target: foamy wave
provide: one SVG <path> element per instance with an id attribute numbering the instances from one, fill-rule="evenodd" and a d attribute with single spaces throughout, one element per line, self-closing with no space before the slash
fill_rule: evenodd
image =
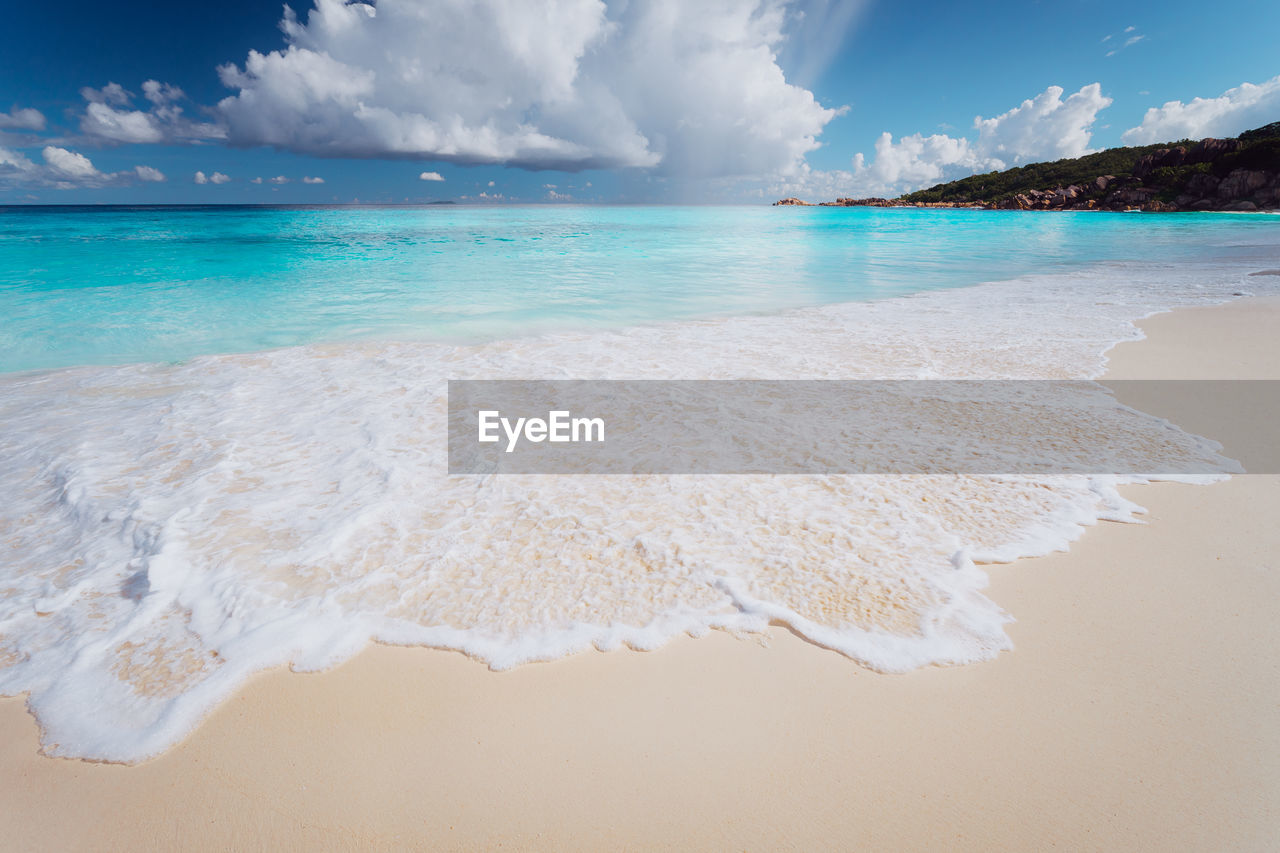
<path id="1" fill-rule="evenodd" d="M 1009 647 L 1004 612 L 981 593 L 987 578 L 976 564 L 1059 550 L 1100 518 L 1128 519 L 1139 509 L 1116 494 L 1117 477 L 842 476 L 446 477 L 445 380 L 455 378 L 1048 378 L 1097 376 L 1111 344 L 1138 337 L 1133 321 L 1160 310 L 1228 298 L 1242 272 L 1116 269 L 755 317 L 454 347 L 421 343 L 320 346 L 194 360 L 185 364 L 90 368 L 0 378 L 0 538 L 6 555 L 0 575 L 0 693 L 28 692 L 49 754 L 134 762 L 170 747 L 250 674 L 278 664 L 318 670 L 348 658 L 371 640 L 459 649 L 499 669 L 594 648 L 655 648 L 679 633 L 761 629 L 774 620 L 880 671 L 986 659 Z"/>

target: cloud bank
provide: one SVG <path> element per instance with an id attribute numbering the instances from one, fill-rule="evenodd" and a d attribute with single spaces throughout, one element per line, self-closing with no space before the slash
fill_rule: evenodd
<path id="1" fill-rule="evenodd" d="M 161 171 L 150 166 L 140 165 L 128 170 L 111 173 L 101 172 L 86 155 L 59 146 L 45 145 L 41 150 L 41 162 L 36 162 L 19 151 L 0 147 L 0 185 L 45 186 L 57 189 L 90 188 L 126 185 L 136 182 L 162 182 L 167 179 Z"/>
<path id="2" fill-rule="evenodd" d="M 124 89 L 120 84 L 112 82 L 99 89 L 84 86 L 79 93 L 88 103 L 80 121 L 80 131 L 96 140 L 114 143 L 176 143 L 225 138 L 225 130 L 217 123 L 190 120 L 177 102 L 186 98 L 181 89 L 155 80 L 143 82 L 143 97 L 150 105 L 146 110 L 134 108 L 135 94 Z"/>
<path id="3" fill-rule="evenodd" d="M 1234 136 L 1243 131 L 1280 119 L 1280 75 L 1260 84 L 1244 83 L 1214 98 L 1196 98 L 1189 102 L 1169 101 L 1161 107 L 1148 109 L 1141 124 L 1121 135 L 1126 145 L 1140 145 L 1179 140 L 1184 138 L 1197 139 L 1213 136 L 1220 137 Z"/>
<path id="4" fill-rule="evenodd" d="M 222 82 L 237 92 L 217 105 L 231 144 L 265 145 L 316 156 L 432 159 L 462 163 L 500 163 L 532 169 L 643 167 L 687 177 L 797 173 L 820 132 L 837 113 L 818 104 L 810 92 L 787 82 L 774 56 L 784 39 L 788 3 L 783 0 L 615 0 L 548 0 L 538 4 L 480 0 L 380 0 L 376 6 L 341 0 L 318 0 L 304 22 L 288 9 L 281 24 L 287 46 L 264 54 L 252 50 L 243 66 L 229 64 L 218 69 Z"/>

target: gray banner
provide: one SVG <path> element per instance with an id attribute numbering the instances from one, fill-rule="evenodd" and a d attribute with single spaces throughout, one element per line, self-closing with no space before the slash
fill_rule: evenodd
<path id="1" fill-rule="evenodd" d="M 900 381 L 734 381 L 456 380 L 449 382 L 449 473 L 454 474 L 931 474 L 954 473 L 1006 475 L 1101 474 L 1165 476 L 1280 472 L 1276 425 L 1280 422 L 1280 381 L 1036 381 L 922 380 Z"/>

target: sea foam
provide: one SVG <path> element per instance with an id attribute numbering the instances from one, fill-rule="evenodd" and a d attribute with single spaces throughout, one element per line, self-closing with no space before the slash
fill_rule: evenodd
<path id="1" fill-rule="evenodd" d="M 47 754 L 117 761 L 138 761 L 172 746 L 251 674 L 280 664 L 316 671 L 347 659 L 371 641 L 458 649 L 499 669 L 596 648 L 654 649 L 681 632 L 757 631 L 776 621 L 869 667 L 886 672 L 986 660 L 1009 647 L 1005 612 L 982 593 L 988 579 L 979 565 L 1061 550 L 1098 519 L 1130 520 L 1140 509 L 1117 493 L 1118 477 L 838 476 L 448 477 L 445 456 L 446 380 L 472 378 L 933 378 L 1080 378 L 1100 375 L 1109 346 L 1141 337 L 1133 321 L 1163 309 L 1221 301 L 1244 286 L 1246 269 L 1112 267 L 786 313 L 456 346 L 418 342 L 320 345 L 161 364 L 81 368 L 0 377 L 0 544 L 0 693 L 28 693 Z"/>

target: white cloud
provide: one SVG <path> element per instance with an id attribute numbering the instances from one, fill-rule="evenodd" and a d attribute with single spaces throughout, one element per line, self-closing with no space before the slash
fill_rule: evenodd
<path id="1" fill-rule="evenodd" d="M 45 116 L 39 111 L 33 108 L 18 108 L 15 104 L 8 113 L 0 113 L 0 129 L 30 130 L 39 131 L 44 129 L 46 125 Z"/>
<path id="2" fill-rule="evenodd" d="M 1102 94 L 1100 83 L 1086 85 L 1062 101 L 1063 88 L 1053 85 L 1034 98 L 1024 101 L 1020 106 L 992 119 L 975 118 L 975 127 L 980 131 L 976 146 L 980 156 L 987 157 L 994 155 L 1009 166 L 1030 162 L 1081 156 L 1089 151 L 1091 127 L 1100 111 L 1112 103 L 1112 99 Z"/>
<path id="3" fill-rule="evenodd" d="M 81 131 L 94 138 L 116 143 L 166 143 L 225 138 L 225 130 L 216 123 L 193 121 L 185 116 L 183 109 L 175 103 L 185 97 L 181 89 L 149 79 L 143 85 L 143 96 L 151 105 L 146 111 L 133 108 L 134 94 L 113 81 L 101 89 L 81 88 L 81 94 L 88 103 L 80 121 Z"/>
<path id="4" fill-rule="evenodd" d="M 285 176 L 281 175 L 282 176 L 277 176 L 270 179 L 270 182 L 277 185 L 289 183 L 291 179 Z"/>
<path id="5" fill-rule="evenodd" d="M 0 147 L 0 181 L 7 183 L 13 182 L 26 183 L 35 182 L 41 170 L 40 166 L 33 162 L 20 152 L 15 150 Z"/>
<path id="6" fill-rule="evenodd" d="M 193 177 L 193 182 L 200 185 L 211 183 L 216 185 L 226 183 L 232 180 L 229 175 L 216 171 L 207 176 L 203 171 L 196 171 Z"/>
<path id="7" fill-rule="evenodd" d="M 938 183 L 948 175 L 969 174 L 1003 168 L 1004 162 L 994 157 L 981 156 L 975 145 L 965 138 L 954 138 L 944 134 L 936 134 L 926 137 L 919 133 L 903 137 L 896 143 L 890 133 L 884 132 L 875 142 L 875 158 L 869 164 L 862 153 L 856 154 L 853 161 L 855 177 L 863 181 L 876 194 L 896 194 L 907 189 Z"/>
<path id="8" fill-rule="evenodd" d="M 1143 145 L 1189 138 L 1196 139 L 1213 136 L 1222 137 L 1233 136 L 1243 131 L 1280 119 L 1280 75 L 1260 84 L 1244 83 L 1214 98 L 1195 98 L 1189 102 L 1169 101 L 1161 107 L 1148 109 L 1140 125 L 1125 132 L 1121 140 L 1128 145 Z"/>
<path id="9" fill-rule="evenodd" d="M 491 187 L 491 188 L 495 186 L 495 181 L 491 180 L 490 180 L 486 186 Z"/>
<path id="10" fill-rule="evenodd" d="M 430 172 L 424 171 L 419 175 L 419 179 L 424 181 L 443 182 L 445 179 L 439 172 L 431 171 Z"/>
<path id="11" fill-rule="evenodd" d="M 1102 94 L 1099 83 L 1087 85 L 1064 100 L 1062 87 L 1051 86 L 1039 95 L 994 118 L 976 117 L 973 124 L 977 137 L 954 137 L 944 134 L 925 135 L 917 133 L 896 140 L 886 131 L 876 140 L 873 160 L 860 153 L 854 156 L 851 170 L 815 170 L 804 167 L 795 176 L 776 181 L 760 190 L 767 197 L 797 196 L 809 199 L 831 199 L 843 196 L 860 197 L 879 196 L 892 197 L 920 188 L 982 172 L 1005 169 L 1020 164 L 1079 156 L 1089 152 L 1091 128 L 1099 112 L 1112 102 Z"/>
<path id="12" fill-rule="evenodd" d="M 83 154 L 59 146 L 47 145 L 41 149 L 42 163 L 34 161 L 17 150 L 0 148 L 0 186 L 48 186 L 58 189 L 91 188 L 126 185 L 136 181 L 156 182 L 165 180 L 165 176 L 158 170 L 148 166 L 140 165 L 128 170 L 111 173 L 103 173 Z"/>
<path id="13" fill-rule="evenodd" d="M 466 163 L 503 163 L 530 168 L 652 167 L 689 176 L 795 173 L 836 111 L 822 107 L 808 90 L 788 84 L 774 57 L 783 42 L 788 6 L 786 0 L 633 0 L 606 5 L 602 0 L 551 0 L 538 4 L 480 0 L 379 0 L 376 6 L 332 0 L 318 0 L 304 23 L 285 10 L 286 48 L 266 53 L 251 52 L 243 66 L 227 65 L 218 70 L 224 83 L 239 92 L 218 104 L 233 144 L 264 144 L 313 155 L 424 158 Z"/>
<path id="14" fill-rule="evenodd" d="M 185 93 L 179 88 L 165 83 L 161 83 L 155 80 L 148 80 L 143 83 L 143 93 L 145 98 L 156 106 L 163 106 L 181 99 L 185 97 Z"/>
<path id="15" fill-rule="evenodd" d="M 1117 39 L 1124 38 L 1123 43 L 1113 47 L 1106 52 L 1106 56 L 1110 57 L 1146 39 L 1145 34 L 1140 34 L 1128 35 L 1135 32 L 1136 27 L 1132 26 L 1127 26 L 1122 31 L 1104 36 L 1101 41 L 1105 44 L 1112 41 L 1113 38 Z"/>
<path id="16" fill-rule="evenodd" d="M 113 104 L 119 106 L 129 104 L 134 95 L 115 82 L 110 82 L 100 89 L 84 86 L 80 91 L 81 96 L 87 101 L 95 103 Z"/>
<path id="17" fill-rule="evenodd" d="M 80 122 L 81 130 L 91 136 L 116 142 L 131 143 L 157 143 L 164 140 L 164 133 L 150 114 L 135 110 L 120 110 L 102 102 L 92 102 L 87 105 L 85 113 Z"/>
<path id="18" fill-rule="evenodd" d="M 250 182 L 254 184 L 263 184 L 263 178 L 259 176 L 260 177 L 254 177 Z"/>
<path id="19" fill-rule="evenodd" d="M 972 174 L 1008 168 L 1025 163 L 1081 156 L 1089 151 L 1091 128 L 1099 112 L 1112 102 L 1102 94 L 1099 83 L 1087 85 L 1063 100 L 1063 88 L 1052 85 L 1039 95 L 994 118 L 974 120 L 977 139 L 936 134 L 926 137 L 919 133 L 894 141 L 889 133 L 882 134 L 875 144 L 875 159 L 869 163 L 861 153 L 854 157 L 853 184 L 871 195 L 893 195 Z"/>
<path id="20" fill-rule="evenodd" d="M 799 174 L 775 181 L 748 193 L 758 199 L 771 200 L 793 196 L 808 200 L 831 200 L 841 197 L 868 197 L 884 191 L 871 187 L 867 182 L 848 170 L 817 170 L 806 166 Z"/>
<path id="21" fill-rule="evenodd" d="M 194 173 L 193 180 L 195 184 L 203 185 L 208 183 L 208 178 L 204 172 L 199 170 Z"/>
<path id="22" fill-rule="evenodd" d="M 50 170 L 61 177 L 75 181 L 97 181 L 106 177 L 92 163 L 86 156 L 63 148 L 49 145 L 43 148 L 42 156 Z"/>
<path id="23" fill-rule="evenodd" d="M 321 184 L 326 183 L 322 177 L 318 177 L 304 176 L 302 180 L 304 184 Z"/>

